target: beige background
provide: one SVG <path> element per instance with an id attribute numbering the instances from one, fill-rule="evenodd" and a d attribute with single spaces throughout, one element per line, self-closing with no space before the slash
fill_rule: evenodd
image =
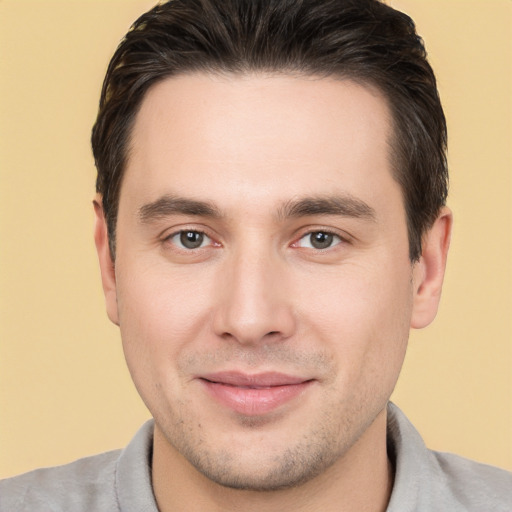
<path id="1" fill-rule="evenodd" d="M 42 1 L 0 0 L 0 477 L 14 474 L 38 466 L 59 464 L 93 453 L 125 445 L 148 414 L 135 392 L 124 364 L 117 330 L 107 322 L 92 239 L 92 207 L 95 173 L 88 143 L 104 71 L 115 46 L 137 15 L 153 5 L 148 0 L 86 1 Z M 407 359 L 394 399 L 406 411 L 432 448 L 452 451 L 512 470 L 512 223 L 511 219 L 512 189 L 512 3 L 508 0 L 398 0 L 391 2 L 413 16 L 427 44 L 438 78 L 450 128 L 451 206 L 455 213 L 455 230 L 441 310 L 434 326 L 413 334 Z"/>

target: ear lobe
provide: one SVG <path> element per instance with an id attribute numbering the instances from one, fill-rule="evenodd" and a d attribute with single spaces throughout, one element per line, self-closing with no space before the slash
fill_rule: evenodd
<path id="1" fill-rule="evenodd" d="M 99 261 L 102 283 L 106 304 L 107 315 L 114 324 L 119 325 L 117 305 L 115 266 L 111 256 L 109 245 L 107 226 L 101 202 L 101 198 L 98 194 L 93 202 L 95 214 L 95 221 L 94 238 Z"/>
<path id="2" fill-rule="evenodd" d="M 448 208 L 444 207 L 431 228 L 425 235 L 422 241 L 422 253 L 419 261 L 414 264 L 413 273 L 413 308 L 411 322 L 411 327 L 419 329 L 425 327 L 431 323 L 436 316 L 440 299 L 450 241 L 453 219 L 452 213 Z"/>

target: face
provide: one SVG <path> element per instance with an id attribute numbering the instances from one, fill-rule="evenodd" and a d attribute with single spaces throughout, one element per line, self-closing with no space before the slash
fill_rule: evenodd
<path id="1" fill-rule="evenodd" d="M 109 316 L 120 325 L 126 359 L 135 384 L 154 417 L 162 448 L 186 459 L 203 474 L 222 485 L 250 489 L 275 489 L 301 483 L 346 460 L 352 449 L 378 425 L 382 431 L 385 406 L 395 384 L 404 357 L 417 287 L 415 271 L 409 260 L 406 220 L 400 187 L 392 176 L 389 154 L 390 115 L 384 100 L 377 92 L 348 81 L 284 76 L 213 76 L 199 74 L 167 79 L 149 90 L 134 124 L 128 163 L 120 194 L 115 272 L 104 278 Z"/>

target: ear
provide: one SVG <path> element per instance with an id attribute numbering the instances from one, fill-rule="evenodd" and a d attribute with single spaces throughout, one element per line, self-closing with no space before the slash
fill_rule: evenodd
<path id="1" fill-rule="evenodd" d="M 116 285 L 115 266 L 111 256 L 109 245 L 107 226 L 101 202 L 101 196 L 97 195 L 93 202 L 95 214 L 95 221 L 94 238 L 99 261 L 103 289 L 105 297 L 107 314 L 109 318 L 114 324 L 119 325 L 118 317 Z"/>
<path id="2" fill-rule="evenodd" d="M 424 236 L 422 240 L 422 251 L 420 259 L 413 266 L 413 283 L 414 289 L 413 308 L 411 322 L 411 327 L 419 329 L 425 327 L 431 323 L 436 316 L 440 299 L 450 241 L 453 219 L 451 211 L 446 207 L 444 207 L 431 228 Z"/>

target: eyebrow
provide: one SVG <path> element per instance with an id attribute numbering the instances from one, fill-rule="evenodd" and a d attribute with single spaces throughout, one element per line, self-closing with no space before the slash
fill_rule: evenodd
<path id="1" fill-rule="evenodd" d="M 139 210 L 138 215 L 140 220 L 144 225 L 152 222 L 176 214 L 217 218 L 222 216 L 220 210 L 215 206 L 208 202 L 173 196 L 166 195 L 150 203 L 143 205 Z"/>
<path id="2" fill-rule="evenodd" d="M 344 195 L 342 196 L 332 196 L 310 197 L 302 198 L 286 202 L 278 211 L 278 218 L 293 218 L 317 215 L 334 215 L 376 221 L 376 213 L 374 209 L 365 202 L 350 195 Z"/>
<path id="3" fill-rule="evenodd" d="M 375 210 L 365 202 L 350 195 L 337 196 L 306 197 L 285 202 L 277 211 L 277 218 L 281 220 L 289 218 L 295 218 L 318 215 L 333 215 L 356 218 L 360 218 L 374 221 L 376 217 Z M 170 195 L 166 195 L 142 206 L 139 210 L 138 215 L 141 223 L 146 224 L 173 215 L 186 215 L 208 217 L 217 219 L 223 216 L 220 210 L 213 203 Z"/>

